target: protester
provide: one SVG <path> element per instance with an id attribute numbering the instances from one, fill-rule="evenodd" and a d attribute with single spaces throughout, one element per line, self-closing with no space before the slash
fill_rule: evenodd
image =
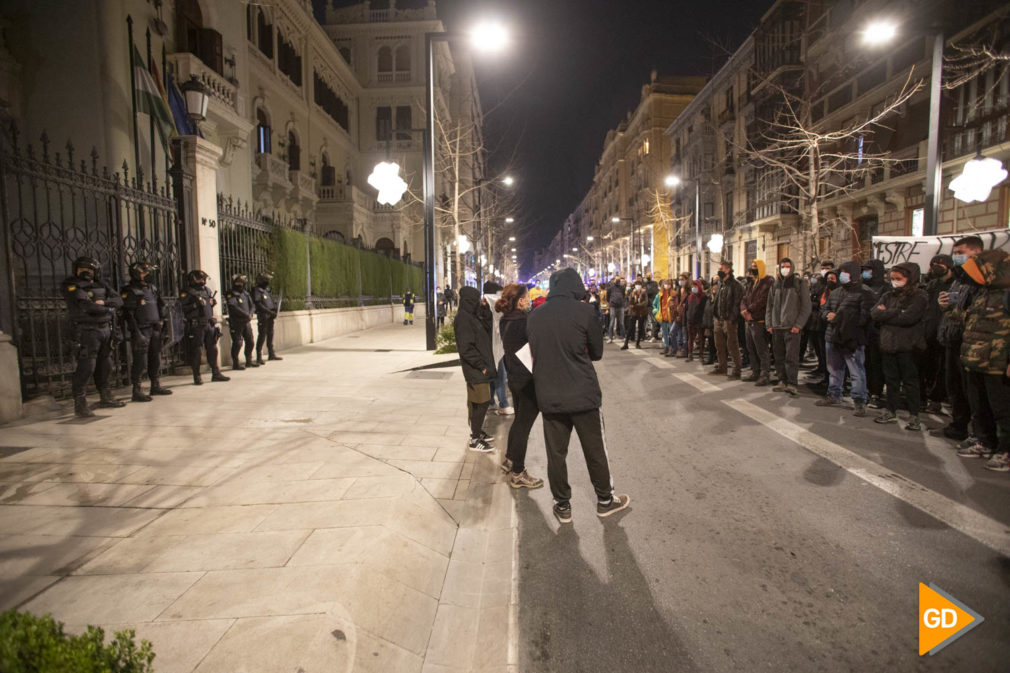
<path id="1" fill-rule="evenodd" d="M 825 336 L 827 365 L 829 373 L 829 385 L 826 397 L 816 403 L 817 406 L 842 406 L 844 376 L 847 370 L 851 380 L 851 395 L 855 404 L 855 416 L 866 416 L 867 391 L 866 384 L 865 353 L 870 319 L 869 313 L 875 297 L 862 283 L 859 262 L 849 261 L 840 266 L 839 281 L 840 286 L 833 291 L 821 309 L 821 313 L 827 324 Z"/>
<path id="2" fill-rule="evenodd" d="M 509 402 L 507 394 L 507 373 L 504 363 L 504 354 L 498 324 L 500 315 L 492 309 L 500 296 L 503 287 L 494 281 L 486 281 L 483 285 L 483 295 L 481 299 L 481 320 L 487 325 L 492 337 L 492 350 L 497 374 L 493 388 L 493 400 L 497 397 L 498 405 L 494 412 L 498 415 L 514 415 L 514 409 Z"/>
<path id="3" fill-rule="evenodd" d="M 702 279 L 695 279 L 692 284 L 688 298 L 685 302 L 684 317 L 687 328 L 687 361 L 694 361 L 696 354 L 699 360 L 703 360 L 704 335 L 705 329 L 704 325 L 706 308 L 708 303 L 705 287 Z"/>
<path id="4" fill-rule="evenodd" d="M 659 292 L 659 284 L 653 278 L 652 272 L 648 272 L 645 277 L 644 287 L 647 294 L 649 306 L 653 305 L 655 298 Z M 660 334 L 658 328 L 658 323 L 651 311 L 647 315 L 647 332 L 652 334 L 654 342 L 658 342 L 660 338 Z"/>
<path id="5" fill-rule="evenodd" d="M 671 329 L 673 318 L 671 311 L 670 301 L 676 296 L 673 286 L 673 281 L 666 279 L 661 282 L 661 288 L 653 303 L 653 310 L 656 315 L 660 326 L 664 348 L 662 355 L 667 356 L 672 355 L 674 350 L 671 346 Z"/>
<path id="6" fill-rule="evenodd" d="M 625 313 L 627 305 L 627 299 L 625 289 L 625 282 L 623 278 L 616 276 L 607 291 L 607 300 L 610 307 L 610 320 L 608 332 L 608 342 L 612 343 L 614 339 L 615 329 L 619 338 L 625 336 Z"/>
<path id="7" fill-rule="evenodd" d="M 925 339 L 925 348 L 918 353 L 917 364 L 920 375 L 921 398 L 926 401 L 925 412 L 936 414 L 942 413 L 942 402 L 947 399 L 946 386 L 944 347 L 939 339 L 939 328 L 943 318 L 943 312 L 939 302 L 939 294 L 948 291 L 953 283 L 953 261 L 949 255 L 941 254 L 931 258 L 928 280 L 925 289 L 928 300 L 927 308 L 923 320 L 923 331 Z"/>
<path id="8" fill-rule="evenodd" d="M 687 334 L 685 317 L 684 313 L 685 303 L 689 294 L 690 275 L 681 272 L 674 287 L 674 295 L 671 299 L 671 315 L 672 319 L 671 330 L 671 356 L 682 358 L 686 356 L 686 346 Z"/>
<path id="9" fill-rule="evenodd" d="M 779 383 L 772 391 L 784 392 L 794 397 L 798 396 L 797 383 L 800 355 L 800 342 L 802 329 L 807 323 L 811 308 L 809 299 L 810 293 L 808 281 L 795 275 L 791 258 L 785 257 L 779 261 L 779 271 L 768 299 L 765 320 L 768 331 L 771 335 L 775 360 L 779 378 Z"/>
<path id="10" fill-rule="evenodd" d="M 937 299 L 943 314 L 938 332 L 938 339 L 944 346 L 946 388 L 951 407 L 951 422 L 941 430 L 941 434 L 949 439 L 967 441 L 967 447 L 977 443 L 977 438 L 969 436 L 969 424 L 972 419 L 972 412 L 967 391 L 967 373 L 961 363 L 961 356 L 965 311 L 983 288 L 971 282 L 961 267 L 964 262 L 980 253 L 983 248 L 981 241 L 977 236 L 960 239 L 953 248 L 950 271 L 953 280 L 947 292 L 940 292 Z"/>
<path id="11" fill-rule="evenodd" d="M 517 355 L 527 344 L 527 313 L 530 307 L 530 301 L 527 289 L 524 285 L 516 283 L 506 286 L 495 305 L 495 311 L 502 314 L 499 323 L 504 355 L 503 360 L 508 373 L 508 383 L 515 405 L 515 417 L 509 432 L 506 455 L 501 467 L 509 476 L 509 483 L 512 488 L 539 488 L 543 486 L 543 479 L 531 477 L 526 471 L 525 464 L 529 434 L 539 412 L 532 372 L 528 370 Z"/>
<path id="12" fill-rule="evenodd" d="M 813 349 L 817 359 L 817 365 L 813 371 L 805 377 L 805 382 L 812 385 L 821 384 L 827 377 L 827 369 L 825 347 L 825 337 L 826 323 L 821 314 L 820 309 L 826 301 L 828 296 L 837 286 L 837 273 L 834 269 L 834 263 L 830 261 L 823 261 L 821 265 L 820 275 L 812 278 L 810 296 L 811 310 L 806 329 L 809 344 Z M 820 282 L 814 283 L 819 278 Z"/>
<path id="13" fill-rule="evenodd" d="M 882 408 L 886 405 L 883 396 L 884 381 L 879 342 L 879 325 L 871 320 L 868 326 L 865 363 L 867 375 L 867 387 L 871 408 Z M 860 277 L 873 296 L 874 301 L 878 301 L 888 287 L 885 266 L 881 260 L 875 259 L 861 265 Z"/>
<path id="14" fill-rule="evenodd" d="M 483 430 L 483 425 L 492 397 L 492 384 L 496 378 L 491 335 L 480 315 L 482 306 L 480 292 L 474 287 L 464 287 L 459 290 L 459 307 L 454 320 L 454 329 L 462 370 L 467 386 L 468 417 L 470 428 L 469 448 L 474 451 L 489 452 L 493 450 L 489 437 Z"/>
<path id="15" fill-rule="evenodd" d="M 728 374 L 730 379 L 740 379 L 742 365 L 738 334 L 738 329 L 741 322 L 740 305 L 745 289 L 733 275 L 732 263 L 725 259 L 720 265 L 718 273 L 719 282 L 716 290 L 713 311 L 714 320 L 713 325 L 714 337 L 718 360 L 717 368 L 708 374 L 713 375 L 723 375 Z M 733 372 L 729 372 L 727 368 L 730 356 L 734 364 Z"/>
<path id="16" fill-rule="evenodd" d="M 886 407 L 875 420 L 878 424 L 897 422 L 897 408 L 903 393 L 907 404 L 910 417 L 905 429 L 911 431 L 921 430 L 921 423 L 918 416 L 920 405 L 920 390 L 916 361 L 917 351 L 925 348 L 923 322 L 928 302 L 927 294 L 918 287 L 920 273 L 918 265 L 913 263 L 904 263 L 894 266 L 890 271 L 892 290 L 884 292 L 871 311 L 871 318 L 880 325 L 879 342 L 887 394 Z"/>
<path id="17" fill-rule="evenodd" d="M 628 298 L 628 313 L 624 344 L 620 350 L 627 350 L 631 336 L 635 335 L 635 348 L 640 349 L 642 340 L 645 336 L 645 327 L 650 305 L 646 291 L 642 284 L 636 283 L 634 288 Z"/>
<path id="18" fill-rule="evenodd" d="M 716 362 L 717 354 L 715 343 L 714 327 L 715 319 L 715 297 L 718 286 L 718 279 L 714 278 L 709 285 L 706 291 L 706 301 L 704 306 L 703 319 L 704 344 L 700 355 L 703 365 L 710 365 Z"/>
<path id="19" fill-rule="evenodd" d="M 766 312 L 770 289 L 775 283 L 775 279 L 766 275 L 766 266 L 763 260 L 756 259 L 750 265 L 748 273 L 753 282 L 741 301 L 740 312 L 746 324 L 745 345 L 749 353 L 749 361 L 751 368 L 751 374 L 742 380 L 749 382 L 753 382 L 758 386 L 769 386 L 771 369 L 770 364 L 769 336 L 766 330 Z"/>
<path id="20" fill-rule="evenodd" d="M 1007 296 L 1010 289 L 1010 254 L 1002 250 L 979 251 L 982 242 L 976 236 L 956 242 L 954 261 L 966 281 L 979 287 L 965 313 L 965 326 L 962 340 L 961 363 L 967 371 L 967 387 L 977 442 L 958 451 L 958 455 L 965 458 L 988 458 L 986 469 L 1003 472 L 1010 471 L 1010 391 L 1006 382 L 1010 375 L 1010 307 Z M 958 251 L 958 247 L 970 247 L 974 256 Z"/>
<path id="21" fill-rule="evenodd" d="M 548 301 L 530 314 L 527 327 L 534 366 L 533 374 L 537 399 L 543 416 L 544 435 L 548 458 L 548 479 L 554 500 L 553 512 L 561 524 L 572 522 L 571 491 L 567 476 L 566 458 L 572 428 L 577 432 L 597 498 L 597 515 L 604 518 L 630 505 L 630 496 L 614 494 L 601 414 L 602 394 L 592 362 L 603 357 L 603 333 L 590 308 L 583 303 L 585 288 L 577 272 L 572 269 L 564 269 L 551 275 Z"/>

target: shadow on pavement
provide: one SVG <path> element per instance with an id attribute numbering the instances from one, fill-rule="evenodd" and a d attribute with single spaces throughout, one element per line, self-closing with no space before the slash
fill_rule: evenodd
<path id="1" fill-rule="evenodd" d="M 656 606 L 647 581 L 632 553 L 626 532 L 618 520 L 586 521 L 587 512 L 580 512 L 582 519 L 554 531 L 532 499 L 519 498 L 520 534 L 519 561 L 520 649 L 519 670 L 529 673 L 585 673 L 598 671 L 687 672 L 700 670 L 689 658 L 687 648 Z M 608 578 L 603 581 L 581 555 L 577 527 L 581 525 L 601 525 Z"/>

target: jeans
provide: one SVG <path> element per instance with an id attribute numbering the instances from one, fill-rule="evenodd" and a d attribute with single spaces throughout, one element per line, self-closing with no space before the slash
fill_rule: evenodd
<path id="1" fill-rule="evenodd" d="M 795 387 L 798 382 L 799 354 L 801 337 L 799 333 L 794 334 L 788 329 L 774 329 L 772 336 L 776 367 L 781 383 Z"/>
<path id="2" fill-rule="evenodd" d="M 765 322 L 747 322 L 746 341 L 746 347 L 749 353 L 749 360 L 752 372 L 755 377 L 767 376 L 771 375 L 771 357 L 769 347 L 769 336 L 767 332 Z"/>
<path id="3" fill-rule="evenodd" d="M 715 319 L 714 324 L 714 338 L 718 361 L 718 370 L 727 371 L 728 358 L 732 358 L 735 372 L 739 373 L 742 365 L 742 359 L 738 337 L 738 321 L 732 321 Z"/>
<path id="4" fill-rule="evenodd" d="M 507 383 L 507 372 L 505 366 L 504 358 L 503 357 L 498 366 L 498 375 L 495 384 L 495 394 L 497 397 L 500 407 L 504 408 L 509 406 L 506 389 Z"/>
<path id="5" fill-rule="evenodd" d="M 674 350 L 679 351 L 684 350 L 686 346 L 686 338 L 683 320 L 671 324 L 671 346 Z"/>
<path id="6" fill-rule="evenodd" d="M 625 306 L 615 306 L 611 305 L 610 310 L 610 322 L 608 330 L 608 337 L 613 340 L 615 333 L 615 329 L 616 329 L 618 337 L 624 337 Z"/>
<path id="7" fill-rule="evenodd" d="M 897 411 L 898 404 L 903 389 L 910 414 L 914 416 L 918 414 L 920 406 L 920 399 L 919 376 L 916 364 L 916 355 L 911 352 L 901 352 L 895 353 L 881 352 L 882 369 L 886 384 L 886 408 L 893 413 Z"/>
<path id="8" fill-rule="evenodd" d="M 664 348 L 668 349 L 671 348 L 671 331 L 672 323 L 668 322 L 661 322 L 660 325 L 661 329 Z"/>
<path id="9" fill-rule="evenodd" d="M 826 356 L 829 375 L 828 396 L 839 401 L 843 395 L 843 386 L 846 368 L 847 368 L 851 379 L 851 395 L 854 401 L 861 402 L 867 402 L 867 391 L 865 361 L 865 349 L 862 345 L 853 353 L 840 348 L 831 342 L 826 342 Z"/>

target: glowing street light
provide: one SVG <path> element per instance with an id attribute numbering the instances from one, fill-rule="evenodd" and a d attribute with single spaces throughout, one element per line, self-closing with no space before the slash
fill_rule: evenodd
<path id="1" fill-rule="evenodd" d="M 592 236 L 587 236 L 586 241 L 588 242 L 592 242 L 594 241 L 594 237 Z"/>
<path id="2" fill-rule="evenodd" d="M 506 176 L 502 179 L 502 183 L 506 186 L 510 187 L 514 185 L 515 179 L 511 176 Z"/>
<path id="3" fill-rule="evenodd" d="M 513 236 L 511 236 L 507 239 L 511 242 L 513 242 L 517 239 Z"/>
<path id="4" fill-rule="evenodd" d="M 504 219 L 506 224 L 511 224 L 515 222 L 515 219 L 511 217 L 508 217 Z"/>
<path id="5" fill-rule="evenodd" d="M 987 200 L 993 188 L 1008 177 L 1008 172 L 999 160 L 992 158 L 983 158 L 980 154 L 966 163 L 960 176 L 951 181 L 950 187 L 954 192 L 954 197 L 963 202 L 970 203 L 976 201 L 981 202 Z"/>
<path id="6" fill-rule="evenodd" d="M 615 216 L 611 218 L 611 222 L 615 224 L 620 223 L 621 219 L 620 217 Z"/>
<path id="7" fill-rule="evenodd" d="M 511 41 L 507 28 L 502 23 L 494 21 L 485 21 L 473 27 L 470 33 L 471 43 L 476 50 L 487 53 L 500 53 L 508 47 Z"/>
<path id="8" fill-rule="evenodd" d="M 864 43 L 870 46 L 881 46 L 889 42 L 895 38 L 897 34 L 897 26 L 893 21 L 885 19 L 879 19 L 867 24 L 862 33 Z"/>
<path id="9" fill-rule="evenodd" d="M 679 176 L 670 174 L 672 175 L 667 175 L 664 179 L 664 184 L 669 188 L 675 188 L 681 184 L 681 179 Z"/>
<path id="10" fill-rule="evenodd" d="M 378 190 L 377 200 L 379 204 L 392 206 L 401 200 L 402 196 L 409 186 L 399 175 L 399 165 L 391 162 L 380 162 L 373 170 L 367 181 L 371 186 Z"/>
<path id="11" fill-rule="evenodd" d="M 723 249 L 724 239 L 722 234 L 713 234 L 707 243 L 707 247 L 709 251 L 715 254 L 720 254 Z"/>

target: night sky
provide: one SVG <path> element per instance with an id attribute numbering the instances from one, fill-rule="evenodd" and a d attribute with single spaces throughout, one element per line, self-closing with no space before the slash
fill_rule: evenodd
<path id="1" fill-rule="evenodd" d="M 485 141 L 492 152 L 490 175 L 507 169 L 517 177 L 520 261 L 525 275 L 531 271 L 533 252 L 547 244 L 589 189 L 607 130 L 614 128 L 639 101 L 642 85 L 648 82 L 653 67 L 662 75 L 712 75 L 752 30 L 773 0 L 715 0 L 684 2 L 674 0 L 436 0 L 440 16 L 450 31 L 465 31 L 479 16 L 497 16 L 518 33 L 512 50 L 491 60 L 481 57 L 477 63 L 477 75 L 486 117 Z"/>

